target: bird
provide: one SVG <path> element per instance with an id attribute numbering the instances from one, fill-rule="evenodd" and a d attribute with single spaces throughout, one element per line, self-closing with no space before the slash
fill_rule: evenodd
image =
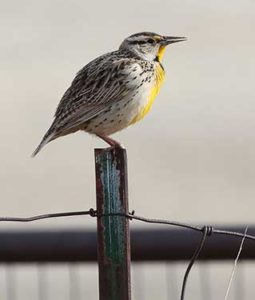
<path id="1" fill-rule="evenodd" d="M 167 46 L 177 42 L 185 41 L 186 37 L 166 36 L 151 32 L 140 32 L 126 37 L 117 50 L 104 54 L 91 61 L 80 70 L 58 104 L 53 122 L 39 145 L 31 155 L 34 156 L 48 143 L 58 138 L 80 130 L 95 135 L 103 140 L 112 147 L 121 147 L 121 144 L 109 136 L 143 119 L 145 115 L 149 112 L 154 101 L 159 92 L 165 77 L 165 72 L 162 62 L 163 57 Z"/>

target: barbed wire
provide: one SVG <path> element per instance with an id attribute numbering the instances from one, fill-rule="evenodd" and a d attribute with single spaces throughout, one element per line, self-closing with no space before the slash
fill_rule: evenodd
<path id="1" fill-rule="evenodd" d="M 212 234 L 232 236 L 235 237 L 255 241 L 255 236 L 244 233 L 233 231 L 226 230 L 216 229 L 211 226 L 196 226 L 180 222 L 176 222 L 162 219 L 148 218 L 141 216 L 136 215 L 134 211 L 127 213 L 118 213 L 98 214 L 97 211 L 92 208 L 86 211 L 77 211 L 69 212 L 53 213 L 38 215 L 30 217 L 0 217 L 0 222 L 31 222 L 44 219 L 56 218 L 74 216 L 79 216 L 86 215 L 99 218 L 104 217 L 116 216 L 125 217 L 131 220 L 135 220 L 147 223 L 156 224 L 166 225 L 184 228 L 203 233 L 201 239 L 191 259 L 185 272 L 182 285 L 181 294 L 180 300 L 184 300 L 186 285 L 189 274 L 195 262 L 199 256 L 202 250 L 205 243 L 207 237 L 211 236 Z"/>
<path id="2" fill-rule="evenodd" d="M 120 213 L 114 213 L 104 214 L 97 217 L 108 216 L 121 216 L 128 217 L 131 221 L 132 219 L 148 223 L 159 224 L 180 227 L 193 230 L 196 231 L 203 232 L 205 227 L 208 227 L 208 231 L 207 235 L 209 236 L 213 234 L 217 234 L 234 236 L 237 237 L 242 238 L 244 237 L 244 233 L 232 231 L 217 229 L 216 229 L 211 226 L 195 226 L 184 223 L 179 222 L 175 222 L 167 220 L 161 219 L 147 218 L 135 215 L 134 211 L 128 214 Z M 255 236 L 251 235 L 245 235 L 245 238 L 255 241 Z"/>
<path id="3" fill-rule="evenodd" d="M 194 226 L 186 223 L 178 222 L 162 219 L 148 218 L 136 215 L 134 210 L 133 212 L 127 214 L 123 213 L 114 213 L 104 214 L 98 215 L 96 210 L 92 208 L 90 210 L 84 211 L 63 212 L 59 213 L 53 213 L 38 215 L 30 217 L 0 217 L 0 222 L 30 222 L 45 219 L 65 217 L 74 216 L 88 215 L 92 217 L 116 216 L 121 216 L 129 218 L 131 220 L 133 219 L 139 221 L 147 223 L 156 224 L 167 225 L 184 228 L 189 229 L 196 231 L 203 232 L 205 226 Z M 216 229 L 211 226 L 207 226 L 209 229 L 207 235 L 216 234 L 225 235 L 229 235 L 237 237 L 242 238 L 244 237 L 244 233 L 234 231 L 230 231 L 226 230 Z M 245 238 L 255 241 L 255 236 L 247 234 L 246 233 Z"/>

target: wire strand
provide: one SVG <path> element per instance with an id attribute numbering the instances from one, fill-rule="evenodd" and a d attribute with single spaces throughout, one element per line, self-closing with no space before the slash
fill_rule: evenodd
<path id="1" fill-rule="evenodd" d="M 185 293 L 187 281 L 189 274 L 191 269 L 198 257 L 203 247 L 207 236 L 210 235 L 209 228 L 210 227 L 205 226 L 203 229 L 203 234 L 201 238 L 201 240 L 196 249 L 191 259 L 184 275 L 184 276 L 181 293 L 181 300 L 184 300 Z"/>
<path id="2" fill-rule="evenodd" d="M 38 215 L 30 217 L 0 217 L 0 222 L 31 222 L 46 219 L 63 217 L 78 216 L 87 215 L 93 217 L 98 217 L 98 218 L 102 217 L 119 216 L 128 218 L 131 220 L 135 220 L 147 223 L 166 225 L 184 228 L 200 232 L 203 232 L 205 226 L 201 227 L 202 226 L 195 226 L 184 223 L 167 220 L 161 219 L 152 218 L 148 218 L 136 215 L 134 211 L 128 214 L 122 213 L 112 213 L 99 215 L 95 209 L 91 208 L 86 211 L 77 211 L 69 212 L 53 213 Z M 245 238 L 255 241 L 255 236 L 246 234 L 240 232 L 230 231 L 226 230 L 216 229 L 210 226 L 206 226 L 210 229 L 210 234 L 228 235 L 230 236 L 242 238 L 245 236 Z"/>
<path id="3" fill-rule="evenodd" d="M 46 214 L 29 217 L 0 217 L 0 222 L 30 222 L 44 219 L 55 218 L 73 216 L 88 215 L 93 216 L 93 212 L 90 210 L 88 211 L 82 211 L 68 212 L 58 213 Z"/>
<path id="4" fill-rule="evenodd" d="M 243 238 L 242 239 L 238 252 L 236 258 L 234 262 L 234 264 L 231 274 L 229 282 L 226 293 L 224 299 L 225 300 L 229 299 L 228 298 L 231 287 L 234 277 L 237 266 L 238 261 L 240 257 L 243 247 L 246 236 L 246 234 L 248 230 L 248 226 L 246 226 Z"/>

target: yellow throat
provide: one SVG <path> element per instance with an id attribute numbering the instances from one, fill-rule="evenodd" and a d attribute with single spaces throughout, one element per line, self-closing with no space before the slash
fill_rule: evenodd
<path id="1" fill-rule="evenodd" d="M 165 77 L 165 72 L 161 64 L 159 64 L 156 69 L 155 72 L 155 80 L 154 85 L 151 90 L 149 95 L 148 100 L 145 106 L 141 108 L 141 109 L 131 122 L 130 124 L 133 124 L 139 121 L 144 118 L 144 117 L 150 110 L 155 99 L 159 92 Z M 165 46 L 161 46 L 159 49 L 157 57 L 159 62 L 161 63 L 165 50 L 166 47 Z"/>

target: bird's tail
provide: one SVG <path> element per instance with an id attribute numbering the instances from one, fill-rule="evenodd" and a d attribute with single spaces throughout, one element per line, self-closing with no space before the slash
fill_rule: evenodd
<path id="1" fill-rule="evenodd" d="M 32 155 L 30 156 L 35 157 L 44 146 L 55 138 L 54 135 L 56 134 L 50 130 L 52 128 L 50 128 L 43 138 L 39 145 L 38 146 L 32 154 Z"/>

